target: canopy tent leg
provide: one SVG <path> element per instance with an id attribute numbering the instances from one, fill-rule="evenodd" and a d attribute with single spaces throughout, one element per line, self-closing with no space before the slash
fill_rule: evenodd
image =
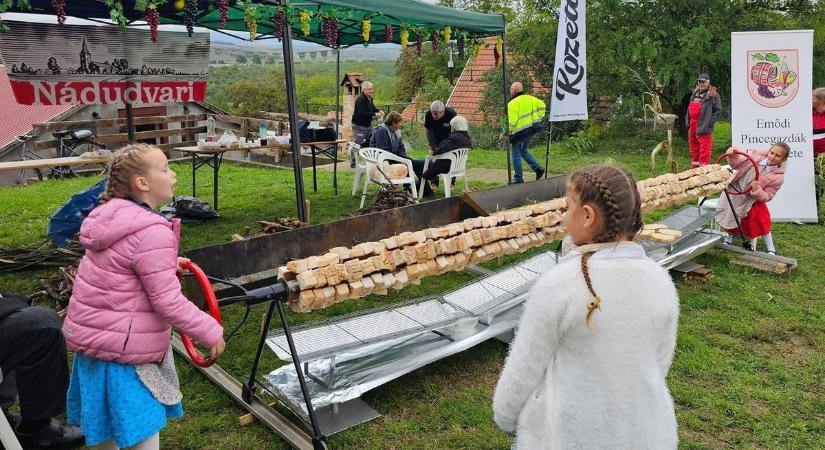
<path id="1" fill-rule="evenodd" d="M 335 116 L 336 120 L 335 125 L 336 135 L 340 140 L 341 136 L 339 127 L 340 119 L 339 115 L 340 103 L 340 87 L 341 83 L 340 74 L 340 50 L 341 52 L 340 45 L 336 50 L 336 100 L 335 107 L 336 105 Z"/>
<path id="2" fill-rule="evenodd" d="M 508 104 L 509 96 L 509 90 L 506 66 L 506 57 L 507 53 L 506 42 L 506 32 L 503 30 L 501 35 L 502 41 L 502 80 L 504 111 L 504 147 L 507 160 L 508 177 L 507 184 L 512 184 L 512 175 L 510 154 L 509 129 Z"/>
<path id="3" fill-rule="evenodd" d="M 300 221 L 306 222 L 305 198 L 302 173 L 300 147 L 300 136 L 298 132 L 298 118 L 296 102 L 296 97 L 295 80 L 292 47 L 292 31 L 290 26 L 285 26 L 284 31 L 283 44 L 284 66 L 290 130 L 294 178 L 298 216 Z M 284 0 L 278 0 L 281 6 L 286 7 L 288 1 Z"/>

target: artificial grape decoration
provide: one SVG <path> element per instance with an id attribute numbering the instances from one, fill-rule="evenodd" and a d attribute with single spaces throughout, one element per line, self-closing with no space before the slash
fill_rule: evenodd
<path id="1" fill-rule="evenodd" d="M 247 5 L 245 11 L 245 15 L 244 19 L 249 33 L 249 40 L 254 41 L 257 35 L 257 26 L 258 12 L 256 7 L 252 5 Z"/>
<path id="2" fill-rule="evenodd" d="M 432 54 L 434 55 L 438 54 L 438 53 L 440 49 L 440 42 L 439 35 L 437 31 L 432 31 L 431 36 L 430 35 Z"/>
<path id="3" fill-rule="evenodd" d="M 216 4 L 218 8 L 220 16 L 220 28 L 225 30 L 226 26 L 228 17 L 228 6 L 229 0 L 216 0 Z"/>
<path id="4" fill-rule="evenodd" d="M 150 29 L 151 40 L 153 43 L 157 42 L 158 38 L 159 13 L 154 5 L 151 5 L 146 8 L 145 12 L 145 16 L 146 20 L 149 25 Z"/>
<path id="5" fill-rule="evenodd" d="M 284 41 L 285 12 L 283 9 L 279 9 L 275 15 L 273 21 L 274 19 L 274 24 L 275 32 L 276 36 L 279 41 Z"/>
<path id="6" fill-rule="evenodd" d="M 299 16 L 299 20 L 301 25 L 301 29 L 304 37 L 308 37 L 311 31 L 310 26 L 310 21 L 311 17 L 309 11 L 301 11 Z"/>
<path id="7" fill-rule="evenodd" d="M 198 11 L 197 0 L 185 0 L 184 15 L 184 20 L 188 34 L 191 37 L 193 33 L 196 17 Z"/>
<path id="8" fill-rule="evenodd" d="M 392 26 L 388 24 L 389 25 L 385 25 L 385 42 L 390 43 L 392 43 L 393 39 L 393 30 Z"/>
<path id="9" fill-rule="evenodd" d="M 403 49 L 407 47 L 409 42 L 409 31 L 406 29 L 402 29 L 400 32 L 400 44 L 402 48 Z"/>
<path id="10" fill-rule="evenodd" d="M 416 54 L 419 59 L 421 58 L 422 54 L 424 35 L 420 32 L 418 32 L 416 38 Z"/>
<path id="11" fill-rule="evenodd" d="M 60 26 L 64 25 L 66 19 L 65 10 L 65 0 L 52 0 L 51 3 L 53 8 L 57 14 L 57 19 Z"/>
<path id="12" fill-rule="evenodd" d="M 464 35 L 460 34 L 457 39 L 457 44 L 456 42 L 459 59 L 460 57 L 462 60 L 465 56 L 465 42 Z"/>
<path id="13" fill-rule="evenodd" d="M 364 45 L 366 48 L 369 44 L 371 25 L 370 19 L 366 19 L 362 21 L 362 37 L 364 41 Z"/>
<path id="14" fill-rule="evenodd" d="M 338 46 L 339 39 L 338 20 L 335 18 L 324 18 L 323 23 L 323 27 L 325 35 L 326 41 L 326 45 L 331 48 L 337 48 Z"/>
<path id="15" fill-rule="evenodd" d="M 449 45 L 449 44 L 451 37 L 452 30 L 450 26 L 448 26 L 444 28 L 443 33 L 444 43 L 445 45 Z"/>
<path id="16" fill-rule="evenodd" d="M 503 42 L 501 38 L 502 37 L 498 37 L 495 44 L 493 53 L 494 55 L 495 65 L 498 65 L 502 50 Z"/>

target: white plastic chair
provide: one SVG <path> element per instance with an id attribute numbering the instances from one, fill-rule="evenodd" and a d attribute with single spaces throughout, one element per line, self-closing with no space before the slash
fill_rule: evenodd
<path id="1" fill-rule="evenodd" d="M 411 160 L 399 157 L 392 153 L 378 148 L 368 147 L 359 149 L 359 155 L 364 161 L 366 167 L 365 170 L 364 185 L 359 208 L 363 209 L 369 185 L 371 180 L 384 184 L 390 183 L 399 185 L 410 184 L 413 196 L 418 196 L 413 168 Z M 408 169 L 408 173 L 407 177 L 396 179 L 388 180 L 378 172 L 377 178 L 373 178 L 373 168 L 380 166 L 383 161 L 405 164 Z"/>
<path id="2" fill-rule="evenodd" d="M 23 450 L 7 419 L 4 414 L 0 411 L 0 442 L 5 449 L 10 450 Z M 0 368 L 0 383 L 2 383 L 3 379 L 2 371 Z"/>
<path id="3" fill-rule="evenodd" d="M 451 196 L 451 181 L 453 177 L 463 177 L 464 183 L 464 190 L 468 190 L 468 179 L 466 167 L 470 148 L 460 148 L 441 154 L 433 156 L 429 156 L 425 159 L 423 171 L 426 172 L 430 163 L 437 160 L 446 160 L 450 161 L 450 165 L 449 172 L 444 174 L 439 174 L 445 187 L 445 198 Z M 425 179 L 422 177 L 418 195 L 423 196 Z"/>
<path id="4" fill-rule="evenodd" d="M 366 173 L 366 165 L 359 153 L 361 146 L 354 142 L 350 141 L 348 147 L 348 152 L 353 155 L 355 162 L 355 169 L 351 196 L 355 196 L 358 186 L 360 182 L 360 178 Z"/>

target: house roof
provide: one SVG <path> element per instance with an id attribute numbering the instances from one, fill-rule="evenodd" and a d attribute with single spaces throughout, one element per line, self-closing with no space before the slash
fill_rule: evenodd
<path id="1" fill-rule="evenodd" d="M 416 94 L 408 106 L 402 111 L 401 116 L 404 122 L 416 122 L 418 117 L 418 105 L 420 94 Z"/>
<path id="2" fill-rule="evenodd" d="M 483 96 L 483 92 L 487 85 L 483 79 L 486 72 L 495 67 L 494 49 L 497 37 L 493 36 L 482 39 L 483 43 L 480 47 L 478 55 L 472 58 L 465 67 L 458 80 L 446 105 L 455 109 L 458 114 L 462 115 L 471 123 L 484 123 L 484 114 L 479 108 Z M 532 90 L 533 95 L 545 94 L 549 91 L 538 82 L 534 82 Z"/>
<path id="3" fill-rule="evenodd" d="M 354 87 L 359 87 L 363 79 L 363 75 L 360 73 L 354 72 L 346 73 L 340 83 L 341 86 L 345 86 L 348 84 Z"/>
<path id="4" fill-rule="evenodd" d="M 70 105 L 44 106 L 23 105 L 16 102 L 4 65 L 0 65 L 0 112 L 0 150 L 15 141 L 16 136 L 24 134 L 31 130 L 33 124 L 45 122 L 74 107 Z"/>

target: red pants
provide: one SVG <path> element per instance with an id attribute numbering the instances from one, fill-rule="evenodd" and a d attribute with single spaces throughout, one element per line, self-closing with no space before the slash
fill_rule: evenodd
<path id="1" fill-rule="evenodd" d="M 695 167 L 709 164 L 712 156 L 712 151 L 713 135 L 709 134 L 697 136 L 695 122 L 692 122 L 689 131 L 689 144 L 692 167 Z"/>

